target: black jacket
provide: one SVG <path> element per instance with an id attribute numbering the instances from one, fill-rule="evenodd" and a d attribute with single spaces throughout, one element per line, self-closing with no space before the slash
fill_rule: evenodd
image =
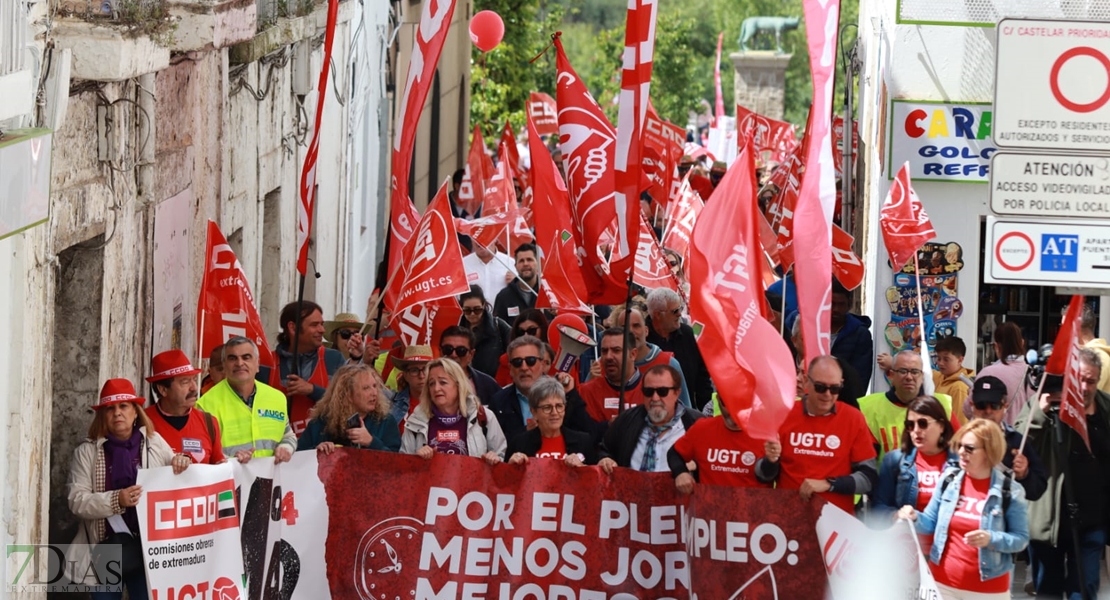
<path id="1" fill-rule="evenodd" d="M 527 427 L 525 421 L 517 395 L 515 384 L 509 384 L 492 397 L 488 406 L 495 414 L 507 440 L 512 440 L 518 435 L 526 431 Z M 604 429 L 592 420 L 586 411 L 585 403 L 576 391 L 572 391 L 566 394 L 567 407 L 564 420 L 564 427 L 568 427 L 573 430 L 588 433 L 596 446 Z"/>
<path id="2" fill-rule="evenodd" d="M 478 327 L 472 330 L 476 339 L 474 356 L 471 363 L 472 367 L 491 377 L 496 377 L 500 364 L 500 358 L 506 351 L 510 336 L 511 328 L 505 321 L 495 318 L 488 311 L 483 313 L 483 318 Z M 460 320 L 460 326 L 469 328 L 469 324 L 465 317 Z"/>
<path id="3" fill-rule="evenodd" d="M 561 428 L 567 454 L 581 454 L 584 458 L 583 463 L 587 465 L 593 465 L 597 463 L 598 459 L 596 448 L 589 434 L 570 429 L 565 426 Z M 522 433 L 510 439 L 506 453 L 506 460 L 518 451 L 532 458 L 539 452 L 542 442 L 540 431 L 538 427 Z"/>
<path id="4" fill-rule="evenodd" d="M 647 409 L 641 405 L 627 410 L 621 414 L 611 423 L 606 432 L 600 449 L 599 458 L 612 458 L 621 467 L 631 467 L 631 457 L 639 442 L 640 435 L 647 424 Z M 692 409 L 686 409 L 680 418 L 684 428 L 688 431 L 695 421 L 703 417 L 702 413 Z M 665 461 L 667 457 L 660 457 L 660 461 Z"/>
<path id="5" fill-rule="evenodd" d="M 520 287 L 520 282 L 515 280 L 507 285 L 496 295 L 493 315 L 509 324 L 517 317 L 509 315 L 509 307 L 516 307 L 522 311 L 526 309 L 534 308 L 536 303 L 537 298 L 536 294 Z"/>
<path id="6" fill-rule="evenodd" d="M 692 329 L 690 325 L 682 323 L 679 329 L 671 334 L 668 338 L 664 338 L 655 331 L 649 318 L 647 322 L 648 333 L 646 341 L 657 345 L 661 350 L 673 353 L 680 366 L 690 394 L 692 403 L 695 408 L 702 409 L 712 400 L 713 386 L 709 374 L 699 349 Z"/>
<path id="7" fill-rule="evenodd" d="M 1025 479 L 1016 482 L 1022 485 L 1027 501 L 1031 502 L 1039 499 L 1048 488 L 1047 474 L 1038 453 L 1031 444 L 1027 444 L 1023 450 L 1028 463 L 1028 470 Z M 1003 458 L 1003 465 L 1008 469 L 1012 469 L 1014 455 L 1010 452 L 1021 447 L 1022 433 L 1004 423 L 1003 431 L 1007 445 L 1007 450 Z"/>
<path id="8" fill-rule="evenodd" d="M 474 385 L 476 395 L 482 404 L 488 406 L 493 397 L 502 390 L 502 389 L 492 377 L 483 372 L 476 369 L 473 365 L 467 367 L 468 374 Z"/>

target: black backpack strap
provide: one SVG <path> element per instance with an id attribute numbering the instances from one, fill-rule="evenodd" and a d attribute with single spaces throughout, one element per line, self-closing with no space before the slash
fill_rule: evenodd
<path id="1" fill-rule="evenodd" d="M 934 495 L 942 496 L 947 487 L 955 478 L 959 471 L 956 469 L 949 469 L 948 472 L 942 480 L 938 492 Z"/>
<path id="2" fill-rule="evenodd" d="M 1012 474 L 1009 473 L 1004 476 L 1002 487 L 1002 506 L 1003 518 L 1008 510 L 1011 500 L 1011 490 L 1013 479 Z"/>

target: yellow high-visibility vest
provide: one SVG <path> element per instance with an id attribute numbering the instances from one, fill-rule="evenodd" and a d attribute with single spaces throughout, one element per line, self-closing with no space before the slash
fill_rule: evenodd
<path id="1" fill-rule="evenodd" d="M 239 450 L 252 449 L 254 458 L 272 456 L 283 437 L 288 423 L 287 402 L 285 395 L 273 388 L 260 382 L 255 382 L 256 390 L 252 408 L 248 406 L 230 386 L 229 381 L 225 379 L 213 387 L 198 400 L 196 407 L 215 417 L 219 423 L 224 456 L 233 457 Z"/>
<path id="2" fill-rule="evenodd" d="M 901 437 L 907 413 L 907 409 L 890 402 L 885 393 L 875 393 L 858 399 L 859 407 L 865 418 L 869 428 L 879 445 L 877 460 L 880 464 L 886 452 L 899 448 L 901 444 Z M 933 395 L 938 399 L 944 408 L 949 419 L 952 414 L 951 397 L 945 394 L 938 393 Z"/>

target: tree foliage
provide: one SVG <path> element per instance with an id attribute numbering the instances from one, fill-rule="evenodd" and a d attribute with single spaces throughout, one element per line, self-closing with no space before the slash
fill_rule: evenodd
<path id="1" fill-rule="evenodd" d="M 553 51 L 533 63 L 527 63 L 549 43 L 551 34 L 560 29 L 569 60 L 606 112 L 615 120 L 617 109 L 614 100 L 620 88 L 620 58 L 624 43 L 624 26 L 627 0 L 475 0 L 475 10 L 493 9 L 505 19 L 506 33 L 501 46 L 486 55 L 475 49 L 473 58 L 471 118 L 488 130 L 496 129 L 508 118 L 518 131 L 523 126 L 525 105 L 530 91 L 545 91 L 553 94 L 555 69 Z M 713 73 L 718 32 L 725 32 L 721 67 L 723 96 L 727 114 L 734 114 L 734 70 L 728 54 L 737 52 L 741 24 L 745 17 L 763 15 L 803 17 L 802 0 L 691 0 L 661 3 L 657 24 L 655 57 L 651 100 L 662 117 L 684 127 L 691 111 L 698 113 L 711 112 L 715 96 Z M 783 34 L 783 49 L 793 54 L 785 75 L 784 119 L 803 127 L 812 94 L 804 19 L 797 30 Z M 838 111 L 842 104 L 845 85 L 842 58 L 838 49 L 834 102 Z M 858 0 L 842 0 L 840 26 L 858 21 Z M 840 44 L 848 49 L 855 40 L 855 28 L 849 28 Z"/>

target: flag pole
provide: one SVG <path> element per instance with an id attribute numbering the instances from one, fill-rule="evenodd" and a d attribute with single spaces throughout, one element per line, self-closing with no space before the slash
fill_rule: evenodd
<path id="1" fill-rule="evenodd" d="M 627 385 L 627 381 L 624 375 L 627 369 L 629 352 L 631 349 L 627 348 L 629 335 L 631 305 L 633 296 L 634 275 L 635 269 L 634 265 L 630 265 L 628 281 L 628 289 L 626 297 L 625 308 L 623 323 L 622 346 L 624 350 L 622 354 L 620 375 L 621 381 L 618 403 L 618 414 L 623 414 L 625 407 L 625 392 Z"/>
<path id="2" fill-rule="evenodd" d="M 925 326 L 921 286 L 921 278 L 918 255 L 915 249 L 913 256 L 917 303 L 917 309 L 919 320 L 918 327 L 921 338 L 921 345 L 919 349 L 923 365 L 923 367 L 927 367 L 926 373 L 927 377 L 923 378 L 923 387 L 927 395 L 933 395 L 935 392 L 935 384 L 932 379 L 932 372 L 931 359 L 928 352 L 927 336 Z"/>

